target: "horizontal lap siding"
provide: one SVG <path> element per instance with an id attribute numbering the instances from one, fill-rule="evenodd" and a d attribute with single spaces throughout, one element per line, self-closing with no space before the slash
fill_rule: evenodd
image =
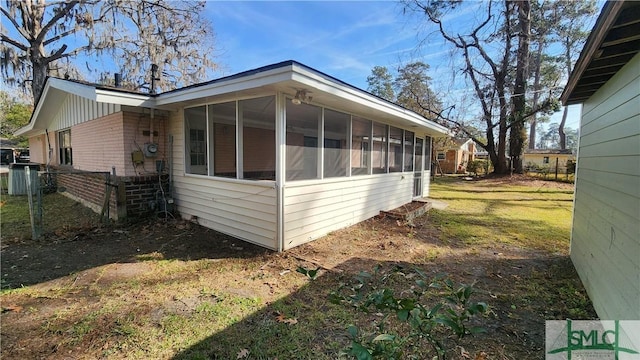
<path id="1" fill-rule="evenodd" d="M 390 174 L 347 178 L 343 181 L 329 181 L 322 183 L 302 184 L 288 183 L 284 190 L 284 227 L 285 249 L 291 248 L 323 236 L 332 231 L 360 222 L 376 215 L 382 210 L 390 210 L 411 201 L 413 188 L 413 174 L 406 174 L 396 173 Z"/>
<path id="2" fill-rule="evenodd" d="M 600 317 L 608 319 L 640 319 L 640 114 L 640 54 L 636 56 L 583 105 L 579 153 L 576 182 L 575 204 L 571 245 L 571 257 Z"/>
<path id="3" fill-rule="evenodd" d="M 173 139 L 173 154 L 172 161 L 174 194 L 176 207 L 182 217 L 187 218 L 195 217 L 201 225 L 226 234 L 272 249 L 277 250 L 276 232 L 277 226 L 277 193 L 274 182 L 256 182 L 252 184 L 247 181 L 222 180 L 211 177 L 189 175 L 185 173 L 184 158 L 184 128 L 182 111 L 170 113 L 169 126 L 169 134 Z"/>

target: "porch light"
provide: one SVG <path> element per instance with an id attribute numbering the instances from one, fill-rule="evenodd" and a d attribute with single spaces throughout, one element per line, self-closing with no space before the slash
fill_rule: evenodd
<path id="1" fill-rule="evenodd" d="M 300 90 L 296 90 L 296 93 L 293 99 L 291 100 L 294 105 L 299 105 L 303 102 L 309 102 L 313 98 L 307 95 L 307 90 L 305 89 L 298 89 Z"/>

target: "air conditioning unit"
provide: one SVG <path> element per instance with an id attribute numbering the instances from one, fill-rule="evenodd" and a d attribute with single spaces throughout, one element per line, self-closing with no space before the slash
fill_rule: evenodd
<path id="1" fill-rule="evenodd" d="M 156 143 L 145 143 L 143 149 L 143 150 L 145 157 L 147 157 L 152 158 L 157 156 L 158 148 L 158 144 Z"/>

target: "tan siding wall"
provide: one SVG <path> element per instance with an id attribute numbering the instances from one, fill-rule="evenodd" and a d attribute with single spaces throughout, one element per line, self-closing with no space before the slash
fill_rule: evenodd
<path id="1" fill-rule="evenodd" d="M 47 150 L 46 135 L 39 135 L 34 137 L 29 138 L 30 162 L 45 164 L 47 161 Z"/>
<path id="2" fill-rule="evenodd" d="M 581 133 L 577 172 L 575 201 L 571 248 L 571 257 L 600 317 L 606 319 L 640 319 L 640 114 L 640 55 L 636 55 L 631 61 L 583 105 L 583 113 L 581 121 Z"/>
<path id="3" fill-rule="evenodd" d="M 170 114 L 168 132 L 173 138 L 173 173 L 175 202 L 177 209 L 183 218 L 197 218 L 198 223 L 204 226 L 274 250 L 278 249 L 276 240 L 277 218 L 277 193 L 273 182 L 229 180 L 203 176 L 185 175 L 184 162 L 184 131 L 183 114 L 181 110 Z"/>
<path id="4" fill-rule="evenodd" d="M 397 173 L 362 177 L 346 178 L 334 181 L 314 182 L 288 183 L 284 189 L 284 227 L 285 249 L 291 248 L 318 238 L 338 229 L 360 222 L 376 215 L 382 210 L 390 210 L 411 201 L 413 189 L 413 175 L 408 173 Z"/>

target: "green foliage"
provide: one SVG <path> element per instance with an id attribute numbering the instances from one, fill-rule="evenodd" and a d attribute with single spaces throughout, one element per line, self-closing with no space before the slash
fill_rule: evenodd
<path id="1" fill-rule="evenodd" d="M 474 290 L 473 285 L 455 284 L 448 278 L 439 275 L 430 280 L 422 271 L 415 269 L 405 274 L 405 269 L 398 266 L 390 272 L 383 274 L 377 266 L 372 274 L 363 271 L 349 283 L 341 285 L 339 290 L 330 294 L 330 301 L 337 304 L 345 304 L 367 313 L 373 312 L 383 314 L 383 318 L 377 326 L 377 331 L 371 334 L 365 334 L 353 325 L 349 327 L 348 332 L 352 342 L 350 347 L 343 354 L 359 359 L 401 359 L 405 351 L 413 353 L 420 350 L 423 340 L 430 346 L 438 358 L 444 358 L 447 347 L 445 341 L 453 335 L 459 339 L 467 335 L 483 332 L 484 328 L 468 326 L 470 320 L 479 315 L 487 313 L 488 307 L 487 303 L 470 301 Z M 398 294 L 390 288 L 394 277 L 401 277 L 405 279 L 417 278 L 412 285 Z M 407 324 L 411 330 L 403 334 L 395 334 L 386 330 L 391 318 L 390 314 L 401 323 Z M 429 304 L 435 295 L 435 303 Z"/>
<path id="2" fill-rule="evenodd" d="M 32 106 L 18 101 L 10 97 L 8 93 L 0 90 L 0 137 L 15 141 L 17 147 L 28 147 L 28 139 L 21 137 L 16 137 L 13 133 L 20 128 L 28 124 L 32 110 Z"/>
<path id="3" fill-rule="evenodd" d="M 298 272 L 308 277 L 309 279 L 314 280 L 318 277 L 320 268 L 319 267 L 314 270 L 310 270 L 305 268 L 301 266 L 300 266 L 295 270 Z"/>
<path id="4" fill-rule="evenodd" d="M 470 172 L 474 173 L 475 176 L 478 176 L 480 172 L 483 172 L 484 174 L 488 173 L 487 168 L 488 170 L 488 161 L 486 160 L 473 160 L 467 164 L 467 171 Z"/>

